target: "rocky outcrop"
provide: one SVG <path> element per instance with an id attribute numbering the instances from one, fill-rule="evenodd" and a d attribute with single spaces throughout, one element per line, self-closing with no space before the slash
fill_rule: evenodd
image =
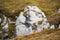
<path id="1" fill-rule="evenodd" d="M 24 8 L 24 12 L 21 12 L 19 16 L 16 21 L 16 36 L 20 36 L 28 34 L 35 32 L 37 32 L 43 30 L 45 28 L 46 30 L 49 26 L 49 23 L 45 22 L 47 21 L 46 15 L 45 17 L 44 11 L 43 13 L 37 6 L 27 6 Z M 24 15 L 25 15 L 25 16 L 24 17 Z"/>

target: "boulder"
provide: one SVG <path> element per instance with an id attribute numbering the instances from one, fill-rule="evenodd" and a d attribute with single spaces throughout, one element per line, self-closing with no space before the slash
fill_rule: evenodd
<path id="1" fill-rule="evenodd" d="M 20 14 L 16 21 L 16 36 L 19 36 L 32 33 L 35 32 L 43 30 L 43 28 L 47 29 L 49 25 L 50 24 L 46 22 L 47 20 L 46 16 L 45 16 L 44 12 L 43 12 L 36 6 L 26 6 L 24 9 L 24 11 L 20 13 Z M 24 15 L 25 13 L 25 17 Z"/>

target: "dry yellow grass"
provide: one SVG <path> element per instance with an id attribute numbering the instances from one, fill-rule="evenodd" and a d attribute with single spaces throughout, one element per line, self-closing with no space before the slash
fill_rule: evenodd
<path id="1" fill-rule="evenodd" d="M 16 14 L 19 14 L 20 11 L 22 11 L 25 6 L 27 6 L 27 5 L 35 5 L 35 6 L 38 6 L 41 10 L 45 12 L 48 17 L 50 14 L 57 13 L 57 8 L 59 8 L 60 7 L 60 2 L 59 2 L 60 0 L 30 0 L 28 1 L 28 0 L 0 0 L 0 10 L 3 10 L 3 13 L 8 16 L 9 13 L 10 15 L 14 15 L 14 14 L 16 15 Z M 15 14 L 15 13 L 17 13 Z"/>
<path id="2" fill-rule="evenodd" d="M 56 30 L 47 29 L 49 30 L 44 30 L 41 32 L 35 33 L 28 35 L 23 36 L 21 37 L 17 37 L 10 40 L 60 40 L 60 29 L 54 29 Z"/>
<path id="3" fill-rule="evenodd" d="M 48 17 L 47 18 L 49 23 L 52 24 L 56 25 L 60 24 L 60 13 L 56 13 L 54 14 L 53 14 Z"/>

